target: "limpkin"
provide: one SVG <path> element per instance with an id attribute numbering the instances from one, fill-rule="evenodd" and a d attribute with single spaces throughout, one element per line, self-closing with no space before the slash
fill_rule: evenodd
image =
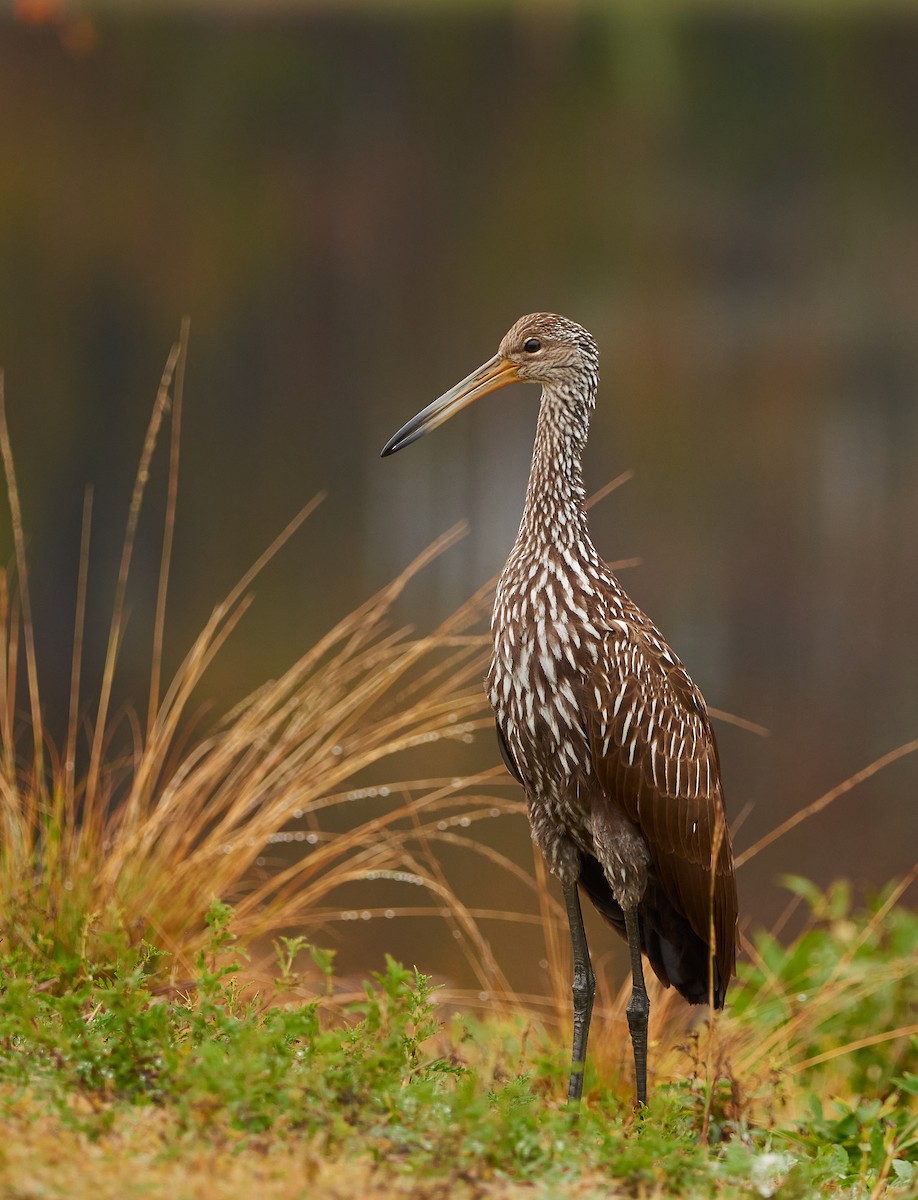
<path id="1" fill-rule="evenodd" d="M 720 1009 L 734 969 L 737 905 L 731 841 L 726 823 L 717 747 L 701 693 L 655 626 L 630 598 L 597 553 L 588 531 L 581 463 L 598 386 L 598 349 L 592 336 L 578 324 L 554 314 L 534 313 L 518 320 L 502 340 L 496 355 L 410 420 L 385 446 L 383 457 L 404 448 L 481 396 L 519 380 L 541 383 L 542 391 L 530 474 L 519 534 L 498 582 L 492 620 L 493 655 L 486 683 L 504 763 L 525 789 L 532 836 L 562 887 L 572 941 L 574 1029 L 569 1101 L 579 1104 L 595 986 L 577 885 L 629 946 L 633 991 L 626 1011 L 633 1046 L 638 1104 L 646 1103 L 648 1000 L 642 966 L 642 950 L 662 984 L 674 987 L 691 1005 L 710 1001 Z"/>

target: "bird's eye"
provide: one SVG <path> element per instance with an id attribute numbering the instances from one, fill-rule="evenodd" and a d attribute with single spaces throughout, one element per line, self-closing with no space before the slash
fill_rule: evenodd
<path id="1" fill-rule="evenodd" d="M 523 346 L 524 351 L 531 354 L 541 350 L 541 343 L 539 339 L 535 337 L 530 337 L 525 342 Z"/>

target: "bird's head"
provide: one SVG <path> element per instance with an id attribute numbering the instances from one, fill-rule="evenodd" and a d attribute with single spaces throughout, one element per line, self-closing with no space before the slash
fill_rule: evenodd
<path id="1" fill-rule="evenodd" d="M 518 380 L 538 382 L 556 389 L 574 388 L 582 383 L 584 376 L 598 373 L 598 352 L 593 338 L 583 327 L 563 317 L 549 313 L 535 313 L 520 318 L 511 328 L 501 341 L 497 357 L 515 365 Z"/>
<path id="2" fill-rule="evenodd" d="M 563 317 L 548 313 L 534 313 L 520 318 L 502 339 L 497 354 L 419 413 L 392 437 L 381 452 L 384 457 L 403 448 L 446 421 L 476 399 L 514 382 L 537 382 L 552 393 L 579 399 L 591 407 L 598 379 L 598 351 L 593 338 L 583 327 Z"/>

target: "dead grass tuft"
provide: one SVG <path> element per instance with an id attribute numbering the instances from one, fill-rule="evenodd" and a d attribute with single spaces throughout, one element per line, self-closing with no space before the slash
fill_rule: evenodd
<path id="1" fill-rule="evenodd" d="M 431 634 L 421 637 L 391 625 L 392 606 L 415 575 L 463 534 L 461 526 L 446 533 L 387 586 L 343 619 L 283 674 L 249 695 L 212 728 L 196 727 L 193 700 L 202 679 L 251 603 L 251 584 L 322 500 L 318 495 L 300 511 L 215 609 L 160 696 L 170 554 L 178 485 L 178 436 L 188 323 L 167 361 L 148 424 L 128 514 L 101 688 L 90 719 L 80 691 L 92 505 L 87 492 L 75 612 L 70 715 L 63 757 L 45 735 L 30 609 L 25 543 L 14 464 L 0 389 L 0 435 L 18 564 L 15 586 L 0 572 L 0 927 L 9 940 L 51 938 L 74 950 L 116 927 L 170 949 L 180 973 L 202 941 L 205 914 L 215 895 L 235 904 L 238 935 L 249 938 L 294 925 L 312 931 L 328 919 L 333 893 L 353 881 L 393 877 L 427 890 L 429 905 L 403 905 L 401 912 L 434 910 L 456 928 L 484 986 L 500 994 L 508 989 L 471 912 L 458 899 L 438 868 L 433 847 L 445 838 L 504 862 L 449 824 L 458 812 L 464 828 L 488 815 L 520 812 L 518 801 L 501 797 L 498 771 L 464 779 L 398 779 L 380 785 L 383 764 L 416 745 L 467 738 L 488 722 L 481 682 L 486 642 L 477 627 L 488 600 L 485 587 Z M 160 434 L 171 414 L 172 424 L 163 555 L 157 594 L 148 713 L 144 722 L 132 717 L 132 740 L 125 749 L 110 711 L 138 521 Z M 362 797 L 380 801 L 370 819 L 327 821 Z M 31 716 L 28 728 L 16 721 L 23 648 Z M 75 766 L 81 719 L 88 729 L 88 766 L 78 779 Z M 289 842 L 301 852 L 278 870 L 266 860 Z"/>

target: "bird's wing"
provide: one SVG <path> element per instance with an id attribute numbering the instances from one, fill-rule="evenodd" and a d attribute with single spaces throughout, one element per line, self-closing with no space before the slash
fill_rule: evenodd
<path id="1" fill-rule="evenodd" d="M 610 622 L 603 632 L 604 649 L 587 681 L 582 711 L 588 716 L 587 725 L 592 760 L 602 791 L 638 825 L 648 843 L 657 876 L 672 903 L 683 912 L 697 935 L 708 944 L 713 915 L 717 963 L 724 985 L 732 974 L 735 957 L 736 894 L 731 843 L 726 823 L 717 747 L 701 694 L 650 622 L 633 620 L 630 615 Z"/>

